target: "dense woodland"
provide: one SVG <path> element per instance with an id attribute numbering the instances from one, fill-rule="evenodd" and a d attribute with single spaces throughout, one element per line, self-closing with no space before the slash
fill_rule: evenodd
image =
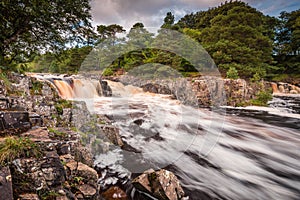
<path id="1" fill-rule="evenodd" d="M 144 26 L 142 22 L 137 22 L 124 37 L 117 37 L 117 34 L 126 32 L 122 26 L 116 24 L 108 25 L 100 25 L 94 30 L 91 24 L 89 0 L 59 1 L 52 2 L 44 1 L 39 2 L 33 1 L 1 1 L 0 8 L 0 17 L 1 21 L 0 28 L 0 61 L 1 71 L 10 70 L 21 72 L 27 71 L 61 73 L 77 73 L 86 57 L 94 47 L 112 37 L 115 43 L 125 41 L 138 42 L 146 46 L 137 51 L 130 51 L 110 63 L 109 67 L 104 70 L 104 75 L 111 75 L 120 69 L 130 70 L 137 66 L 149 63 L 158 63 L 156 70 L 160 71 L 169 70 L 164 66 L 169 66 L 185 76 L 197 75 L 197 69 L 187 60 L 171 52 L 158 49 L 147 48 L 147 44 L 164 34 L 164 28 L 180 32 L 200 43 L 213 59 L 219 70 L 224 77 L 236 78 L 240 77 L 252 80 L 265 79 L 279 81 L 300 80 L 300 9 L 290 12 L 282 12 L 278 18 L 267 16 L 242 1 L 228 1 L 215 8 L 188 14 L 176 22 L 174 16 L 171 12 L 167 13 L 158 35 L 151 34 Z"/>

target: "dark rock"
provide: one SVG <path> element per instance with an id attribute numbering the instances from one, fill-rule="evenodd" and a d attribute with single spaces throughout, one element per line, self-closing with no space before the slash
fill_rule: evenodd
<path id="1" fill-rule="evenodd" d="M 10 103 L 8 98 L 4 97 L 0 97 L 0 109 L 9 109 L 10 107 Z"/>
<path id="2" fill-rule="evenodd" d="M 68 144 L 61 144 L 57 146 L 57 152 L 60 156 L 61 155 L 69 154 L 71 150 L 70 147 L 70 145 Z"/>
<path id="3" fill-rule="evenodd" d="M 183 198 L 184 196 L 184 192 L 176 176 L 171 172 L 163 169 L 155 172 L 153 169 L 146 171 L 141 175 L 134 179 L 132 182 L 135 188 L 152 196 L 160 200 L 178 200 Z"/>
<path id="4" fill-rule="evenodd" d="M 9 167 L 0 167 L 0 200 L 12 200 L 13 198 L 12 181 L 12 179 Z"/>
<path id="5" fill-rule="evenodd" d="M 29 113 L 29 120 L 30 122 L 32 127 L 38 126 L 38 127 L 43 125 L 43 120 L 41 116 L 36 113 Z"/>
<path id="6" fill-rule="evenodd" d="M 102 87 L 102 90 L 103 96 L 112 96 L 112 91 L 107 82 L 108 81 L 102 80 L 101 79 L 100 83 Z"/>
<path id="7" fill-rule="evenodd" d="M 32 127 L 31 126 L 29 118 L 29 114 L 28 112 L 12 111 L 1 111 L 0 114 L 0 136 L 3 135 L 8 134 L 12 135 L 19 134 L 28 130 Z"/>
<path id="8" fill-rule="evenodd" d="M 145 120 L 141 119 L 136 119 L 138 120 L 135 120 L 132 122 L 140 126 L 141 125 L 142 125 Z"/>

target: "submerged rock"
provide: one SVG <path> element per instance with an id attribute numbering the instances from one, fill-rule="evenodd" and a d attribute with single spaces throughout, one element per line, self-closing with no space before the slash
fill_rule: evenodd
<path id="1" fill-rule="evenodd" d="M 178 179 L 172 172 L 162 169 L 158 171 L 155 171 L 152 169 L 146 171 L 142 174 L 133 180 L 132 184 L 133 184 L 135 188 L 152 196 L 160 200 L 179 200 L 184 198 L 184 192 L 180 184 Z"/>

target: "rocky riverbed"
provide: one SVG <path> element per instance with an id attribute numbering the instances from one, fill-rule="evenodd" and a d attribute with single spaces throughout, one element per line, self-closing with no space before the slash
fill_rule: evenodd
<path id="1" fill-rule="evenodd" d="M 1 122 L 0 129 L 0 148 L 1 154 L 0 159 L 1 163 L 0 170 L 0 199 L 6 200 L 13 199 L 25 200 L 30 199 L 54 199 L 58 200 L 71 199 L 130 199 L 126 190 L 120 185 L 111 185 L 102 189 L 99 184 L 106 170 L 94 165 L 93 153 L 106 152 L 110 150 L 109 145 L 124 146 L 118 128 L 111 125 L 109 118 L 104 115 L 92 114 L 88 111 L 84 102 L 78 101 L 68 101 L 61 98 L 57 87 L 49 81 L 12 73 L 8 77 L 9 82 L 0 79 L 0 118 Z M 152 171 L 152 178 L 147 181 L 152 185 L 150 190 L 144 190 L 145 195 L 141 194 L 141 199 L 145 199 L 150 196 L 154 196 L 159 199 L 168 199 L 173 200 L 180 199 L 185 195 L 176 177 L 177 176 L 166 170 L 156 172 Z M 107 86 L 106 82 L 102 82 L 103 94 L 109 96 L 111 92 Z M 128 175 L 125 179 L 128 185 L 132 181 Z M 139 181 L 134 180 L 137 186 Z M 138 188 L 143 190 L 142 186 Z"/>

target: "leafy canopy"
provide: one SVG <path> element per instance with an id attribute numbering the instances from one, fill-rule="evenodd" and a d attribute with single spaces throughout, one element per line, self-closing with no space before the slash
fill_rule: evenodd
<path id="1" fill-rule="evenodd" d="M 6 65 L 14 61 L 21 62 L 27 60 L 32 53 L 47 51 L 55 52 L 64 48 L 67 43 L 71 44 L 75 42 L 78 43 L 90 43 L 89 38 L 92 34 L 90 8 L 89 0 L 57 0 L 53 1 L 41 0 L 1 0 L 0 5 L 0 65 Z"/>

